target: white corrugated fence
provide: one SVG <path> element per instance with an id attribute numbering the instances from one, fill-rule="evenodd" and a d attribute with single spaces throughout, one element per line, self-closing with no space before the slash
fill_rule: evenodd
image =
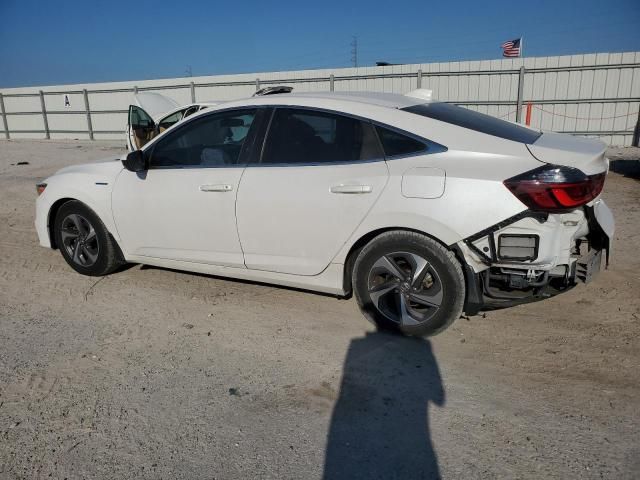
<path id="1" fill-rule="evenodd" d="M 432 89 L 435 98 L 513 121 L 530 122 L 532 127 L 580 135 L 597 136 L 612 145 L 630 145 L 638 142 L 640 114 L 640 52 L 584 54 L 580 55 L 402 65 L 224 75 L 136 81 L 0 89 L 0 138 L 40 138 L 123 139 L 127 111 L 134 91 L 156 91 L 173 98 L 181 104 L 207 100 L 228 100 L 251 96 L 257 88 L 271 85 L 290 85 L 297 91 L 374 91 L 404 93 L 419 87 Z"/>

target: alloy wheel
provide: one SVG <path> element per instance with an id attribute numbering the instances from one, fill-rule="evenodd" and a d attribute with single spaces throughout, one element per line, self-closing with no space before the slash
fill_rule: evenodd
<path id="1" fill-rule="evenodd" d="M 414 253 L 400 251 L 382 255 L 371 267 L 368 276 L 368 290 L 372 303 L 379 312 L 390 320 L 403 326 L 419 325 L 427 321 L 435 315 L 443 301 L 443 287 L 439 276 L 433 265 L 424 258 Z"/>
<path id="2" fill-rule="evenodd" d="M 64 218 L 61 224 L 61 236 L 63 247 L 73 262 L 82 267 L 89 267 L 95 264 L 98 259 L 99 251 L 98 239 L 93 225 L 84 217 L 78 214 L 70 214 Z"/>

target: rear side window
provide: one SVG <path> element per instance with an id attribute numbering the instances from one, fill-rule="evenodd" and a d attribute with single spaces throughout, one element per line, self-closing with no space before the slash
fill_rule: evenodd
<path id="1" fill-rule="evenodd" d="M 421 142 L 410 137 L 389 129 L 377 126 L 376 129 L 385 152 L 385 156 L 388 157 L 403 155 L 417 154 L 426 151 L 428 147 L 425 143 Z"/>
<path id="2" fill-rule="evenodd" d="M 541 132 L 533 130 L 484 114 L 451 104 L 437 102 L 418 105 L 405 108 L 402 110 L 412 113 L 469 129 L 490 135 L 521 143 L 532 144 L 541 136 Z"/>
<path id="3" fill-rule="evenodd" d="M 262 159 L 263 164 L 294 164 L 361 161 L 382 159 L 383 155 L 373 127 L 370 123 L 333 113 L 291 108 L 277 108 L 271 122 Z"/>

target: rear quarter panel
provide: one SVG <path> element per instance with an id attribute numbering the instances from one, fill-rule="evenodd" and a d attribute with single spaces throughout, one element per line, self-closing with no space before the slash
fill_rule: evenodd
<path id="1" fill-rule="evenodd" d="M 360 238 L 373 230 L 393 228 L 405 228 L 421 231 L 450 246 L 467 237 L 521 212 L 527 208 L 503 184 L 503 180 L 541 166 L 540 162 L 534 158 L 523 144 L 495 137 L 403 112 L 385 109 L 389 111 L 373 119 L 402 129 L 447 147 L 445 152 L 398 158 L 387 158 L 390 177 L 384 192 L 370 213 L 334 260 L 343 263 L 351 247 Z M 407 185 L 407 176 L 415 172 L 423 172 L 429 168 L 436 172 L 444 172 L 444 190 L 439 197 L 428 192 L 421 198 L 417 195 L 408 196 L 402 192 L 403 180 Z M 419 180 L 410 182 L 414 191 Z"/>

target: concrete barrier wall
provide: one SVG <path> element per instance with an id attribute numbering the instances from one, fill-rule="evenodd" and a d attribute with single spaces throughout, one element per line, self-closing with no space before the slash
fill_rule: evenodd
<path id="1" fill-rule="evenodd" d="M 257 88 L 272 85 L 291 85 L 297 91 L 373 91 L 405 93 L 418 87 L 433 89 L 435 98 L 513 121 L 526 122 L 528 108 L 532 127 L 581 135 L 598 136 L 611 145 L 630 145 L 637 140 L 640 103 L 640 52 L 626 52 L 547 57 L 401 65 L 391 66 L 272 72 L 119 82 L 0 89 L 1 136 L 16 138 L 70 138 L 123 139 L 126 115 L 134 90 L 144 91 L 151 90 L 168 96 L 183 104 L 207 100 L 229 100 L 251 96 Z M 71 103 L 70 107 L 64 107 L 65 94 Z"/>

